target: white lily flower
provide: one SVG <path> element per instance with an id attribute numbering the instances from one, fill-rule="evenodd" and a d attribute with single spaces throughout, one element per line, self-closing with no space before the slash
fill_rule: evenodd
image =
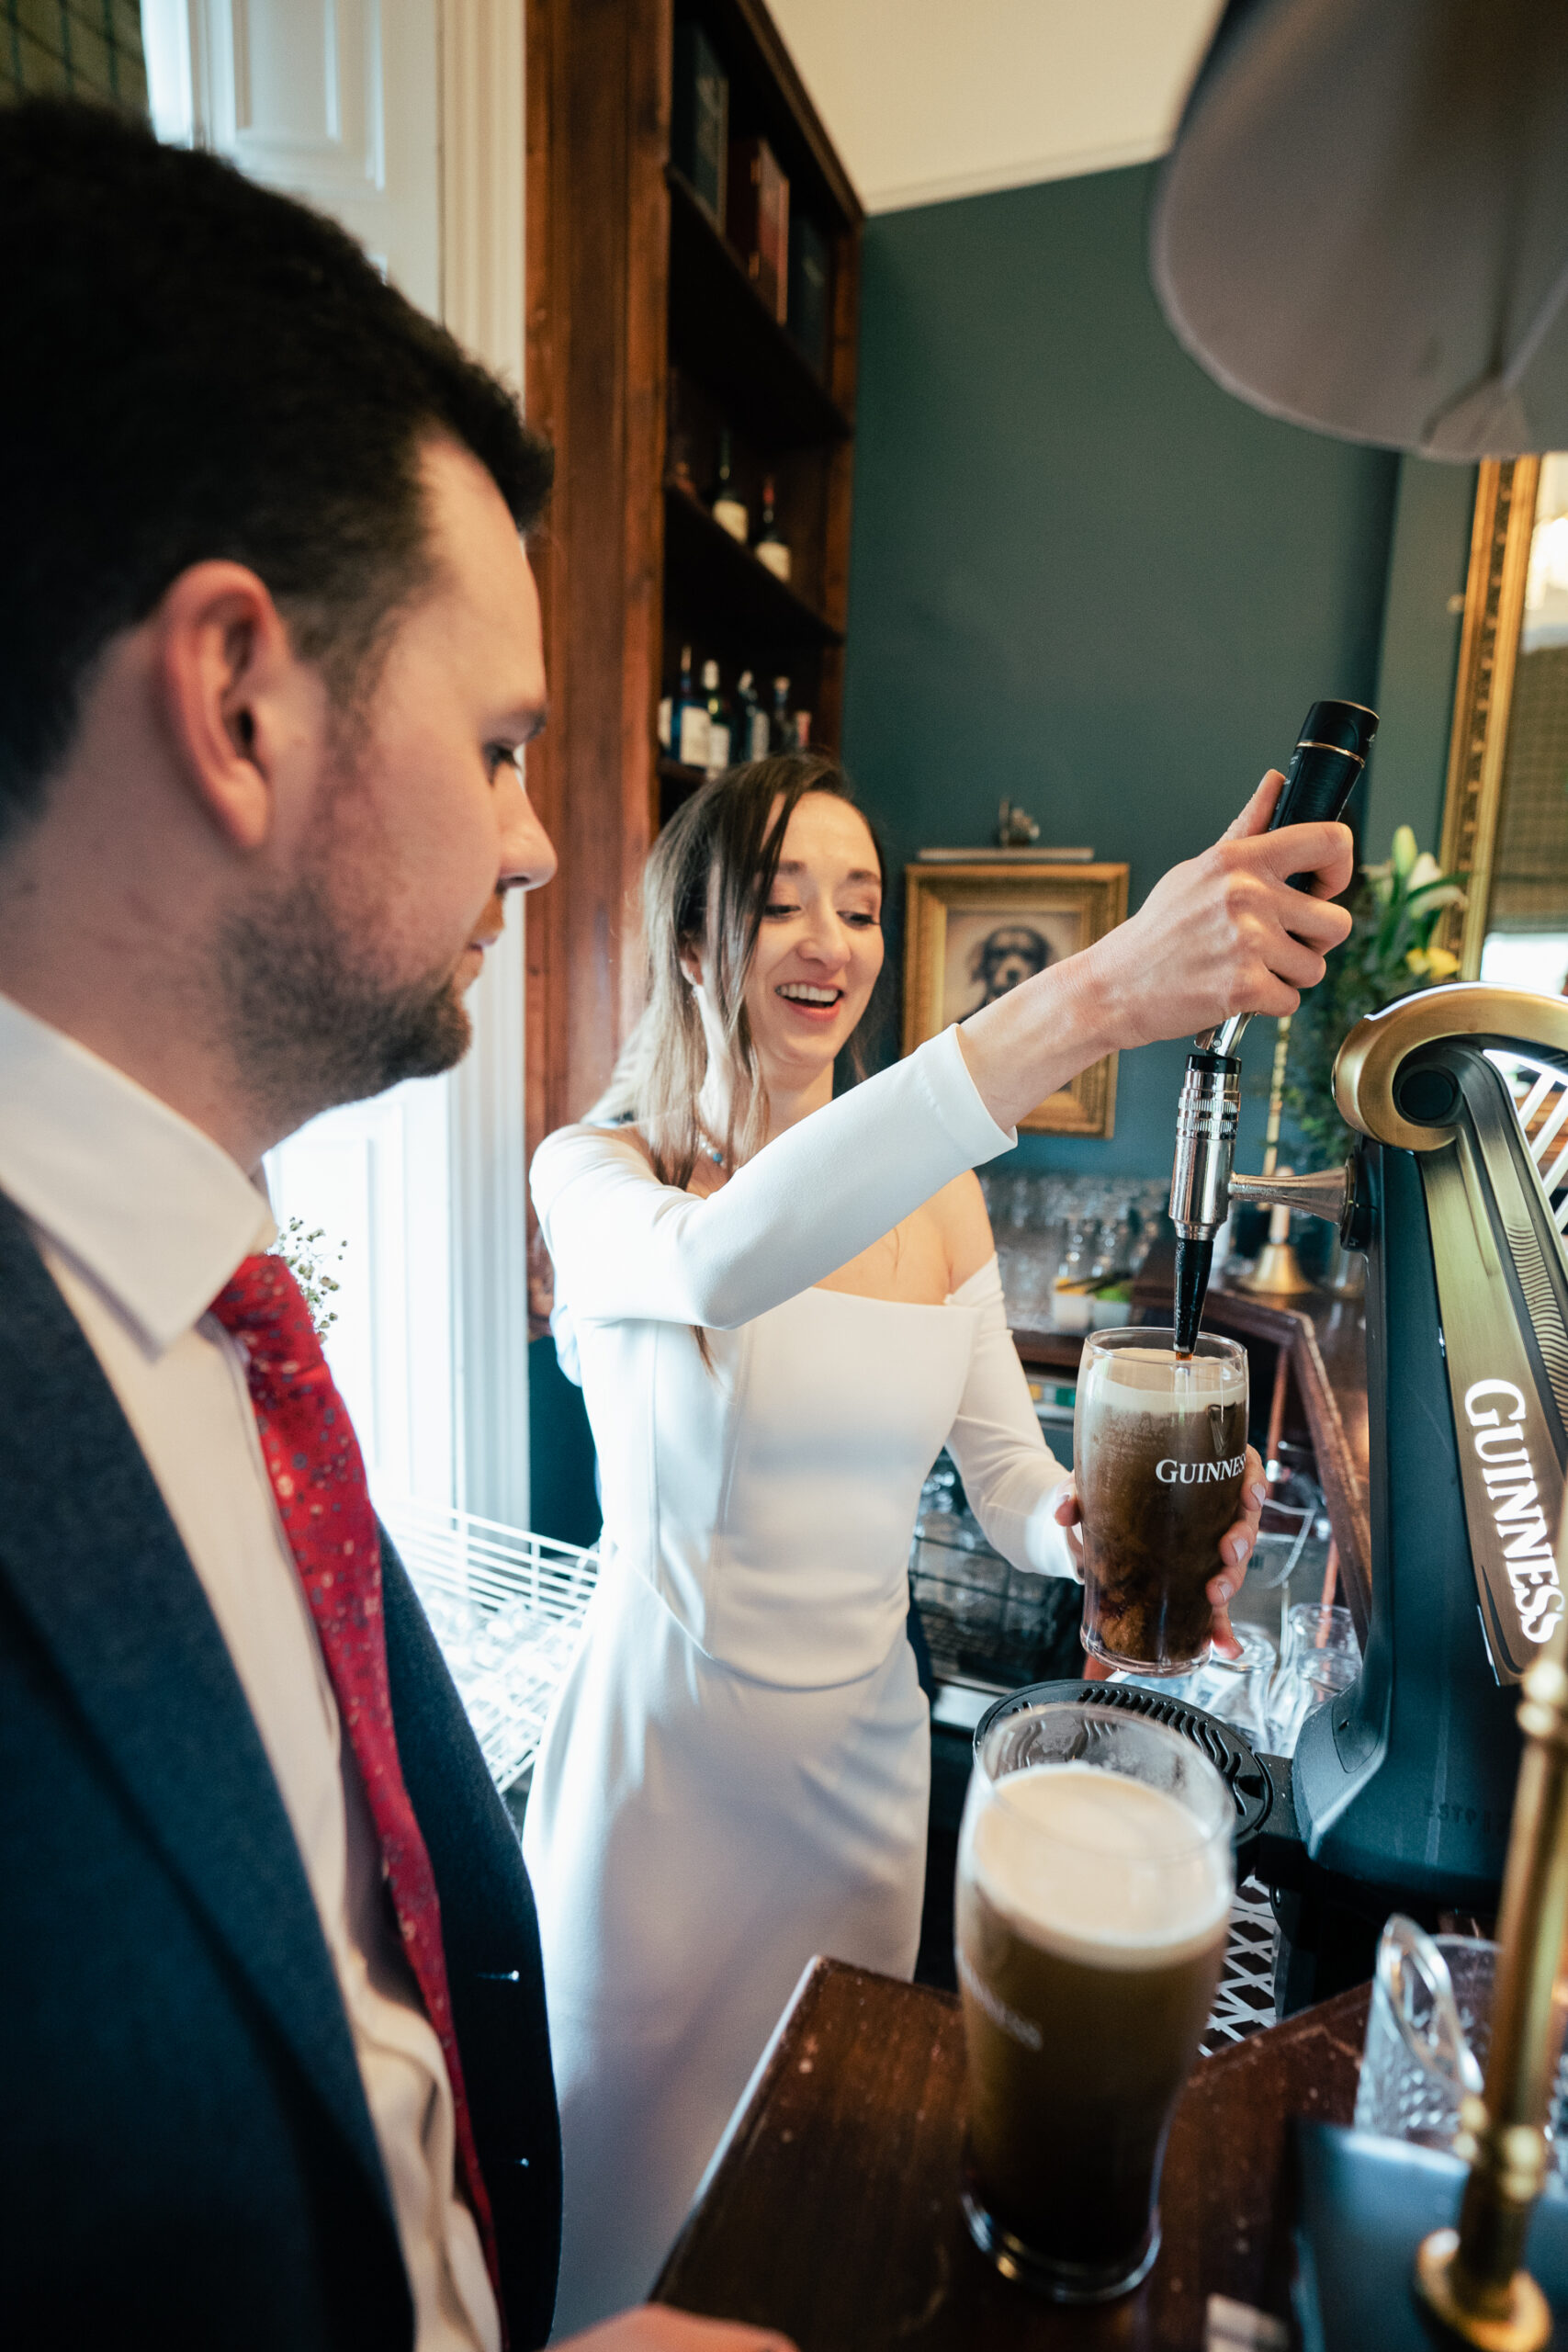
<path id="1" fill-rule="evenodd" d="M 1458 883 L 1448 882 L 1429 886 L 1420 890 L 1412 890 L 1408 902 L 1412 915 L 1427 915 L 1450 906 L 1462 908 L 1467 905 L 1466 894 Z"/>

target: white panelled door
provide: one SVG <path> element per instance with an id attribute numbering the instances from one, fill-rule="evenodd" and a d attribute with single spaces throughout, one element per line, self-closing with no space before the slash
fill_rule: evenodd
<path id="1" fill-rule="evenodd" d="M 525 1275 L 523 1261 L 521 909 L 517 904 L 471 998 L 477 1047 L 461 1072 L 326 1114 L 267 1157 L 276 1214 L 323 1231 L 325 1261 L 341 1284 L 325 1348 L 361 1437 L 374 1488 L 527 1524 Z M 152 118 L 161 139 L 211 147 L 259 180 L 301 197 L 343 221 L 401 292 L 440 318 L 444 278 L 442 140 L 443 29 L 450 49 L 473 0 L 142 0 Z M 465 217 L 457 259 L 469 272 L 497 234 L 521 277 L 520 219 L 491 222 Z M 489 99 L 523 146 L 521 49 L 517 47 L 514 110 L 491 81 Z"/>

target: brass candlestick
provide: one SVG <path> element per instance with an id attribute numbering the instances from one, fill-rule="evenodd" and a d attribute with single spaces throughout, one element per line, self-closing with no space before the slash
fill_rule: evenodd
<path id="1" fill-rule="evenodd" d="M 1547 2300 L 1522 2263 L 1533 2205 L 1546 2179 L 1547 2143 L 1544 2129 L 1555 2075 L 1554 1989 L 1568 1917 L 1568 1618 L 1563 1618 L 1522 1682 L 1518 1720 L 1525 1736 L 1504 1884 L 1490 2052 L 1483 2095 L 1463 2099 L 1456 2150 L 1472 2164 L 1457 2228 L 1433 2233 L 1417 2249 L 1416 2291 L 1454 2335 L 1483 2352 L 1540 2352 L 1553 2333 Z"/>
<path id="2" fill-rule="evenodd" d="M 1248 1292 L 1280 1296 L 1296 1296 L 1314 1287 L 1303 1271 L 1290 1238 L 1291 1208 L 1280 1204 L 1271 1212 L 1267 1240 L 1255 1267 L 1243 1279 L 1241 1286 Z M 1291 1027 L 1291 1015 L 1280 1017 L 1271 1074 L 1262 1173 L 1265 1182 L 1276 1175 L 1282 1112 L 1283 1087 Z"/>

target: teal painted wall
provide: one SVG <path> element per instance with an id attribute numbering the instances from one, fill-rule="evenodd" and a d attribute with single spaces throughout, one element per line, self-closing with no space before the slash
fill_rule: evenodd
<path id="1" fill-rule="evenodd" d="M 882 216 L 867 222 L 845 729 L 846 759 L 900 869 L 920 845 L 987 842 L 1004 794 L 1037 816 L 1046 841 L 1091 843 L 1101 858 L 1129 861 L 1134 908 L 1167 867 L 1218 835 L 1269 763 L 1283 763 L 1310 701 L 1323 695 L 1374 701 L 1399 460 L 1265 419 L 1222 392 L 1177 347 L 1148 289 L 1145 229 L 1154 172 L 1143 167 Z M 1113 1140 L 1026 1139 L 1031 1162 L 1108 1173 L 1160 1173 L 1168 1166 L 1182 1046 L 1122 1055 Z M 1241 1165 L 1254 1164 L 1270 1049 L 1261 1033 L 1249 1040 Z M 890 964 L 901 963 L 897 906 L 889 927 Z"/>

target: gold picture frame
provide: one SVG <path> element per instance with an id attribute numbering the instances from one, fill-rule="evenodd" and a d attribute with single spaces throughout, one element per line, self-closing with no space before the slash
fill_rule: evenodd
<path id="1" fill-rule="evenodd" d="M 906 1053 L 1040 968 L 1094 943 L 1126 918 L 1129 867 L 1124 864 L 1065 865 L 1000 858 L 996 861 L 929 861 L 907 867 L 903 1049 Z M 1113 1136 L 1117 1057 L 1113 1051 L 1048 1098 L 1018 1124 L 1031 1131 L 1104 1138 Z"/>
<path id="2" fill-rule="evenodd" d="M 1487 924 L 1506 752 L 1540 470 L 1539 457 L 1482 462 L 1473 518 L 1439 857 L 1442 871 L 1466 875 L 1466 906 L 1447 909 L 1436 939 L 1461 958 L 1460 978 L 1478 978 Z"/>

